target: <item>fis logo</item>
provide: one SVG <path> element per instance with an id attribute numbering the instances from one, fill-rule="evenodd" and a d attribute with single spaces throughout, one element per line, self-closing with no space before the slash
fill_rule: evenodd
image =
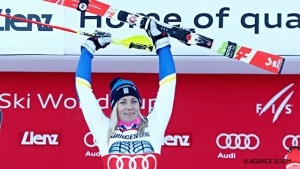
<path id="1" fill-rule="evenodd" d="M 292 111 L 293 105 L 288 103 L 294 92 L 294 90 L 293 90 L 289 92 L 288 91 L 294 84 L 295 83 L 291 83 L 291 84 L 287 86 L 276 94 L 268 101 L 266 105 L 262 106 L 264 105 L 260 103 L 256 104 L 256 113 L 258 113 L 260 117 L 263 114 L 268 110 L 269 110 L 274 114 L 272 122 L 275 123 L 278 118 L 281 114 L 285 114 L 288 115 L 292 113 Z M 282 102 L 279 105 L 274 103 L 280 98 L 284 98 Z M 284 97 L 284 96 L 282 95 L 286 94 L 288 95 Z"/>

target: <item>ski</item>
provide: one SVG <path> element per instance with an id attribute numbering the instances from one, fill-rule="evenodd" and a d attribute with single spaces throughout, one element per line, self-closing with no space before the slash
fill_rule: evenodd
<path id="1" fill-rule="evenodd" d="M 233 42 L 227 41 L 222 41 L 214 39 L 209 38 L 199 34 L 195 33 L 194 29 L 190 29 L 173 26 L 162 22 L 157 21 L 158 23 L 158 28 L 160 31 L 168 33 L 172 37 L 177 39 L 181 42 L 187 45 L 195 45 L 210 49 L 216 52 L 229 58 L 235 59 L 243 62 L 260 68 L 273 73 L 280 74 L 285 60 L 283 57 L 246 47 Z M 130 13 L 111 6 L 96 0 L 42 0 L 44 1 L 71 8 L 78 10 L 82 12 L 86 12 L 123 22 L 130 24 L 143 29 L 147 29 L 148 26 L 151 19 L 144 15 Z"/>

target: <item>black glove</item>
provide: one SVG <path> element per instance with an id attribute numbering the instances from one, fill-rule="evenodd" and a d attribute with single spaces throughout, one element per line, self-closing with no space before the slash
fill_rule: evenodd
<path id="1" fill-rule="evenodd" d="M 94 32 L 95 36 L 92 36 L 87 39 L 82 45 L 82 47 L 85 47 L 90 53 L 94 55 L 97 50 L 101 48 L 104 48 L 109 45 L 112 41 L 112 37 L 110 33 L 103 32 L 97 31 Z"/>
<path id="2" fill-rule="evenodd" d="M 156 48 L 156 51 L 161 48 L 166 47 L 164 46 L 170 45 L 169 40 L 169 36 L 168 34 L 157 29 L 157 23 L 155 19 L 153 19 L 145 17 L 144 19 L 144 23 L 141 27 L 146 30 L 147 33 L 150 38 L 151 36 L 152 41 Z"/>

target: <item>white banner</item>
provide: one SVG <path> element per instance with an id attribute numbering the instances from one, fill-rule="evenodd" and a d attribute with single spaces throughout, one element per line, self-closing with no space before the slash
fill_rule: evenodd
<path id="1" fill-rule="evenodd" d="M 60 31 L 47 27 L 30 23 L 23 22 L 14 20 L 0 16 L 0 36 L 2 42 L 0 46 L 0 54 L 64 54 L 64 32 Z M 9 15 L 40 22 L 47 24 L 51 24 L 64 25 L 64 9 L 53 6 L 46 3 L 38 2 L 35 3 L 31 2 L 26 3 L 22 1 L 12 0 L 0 0 L 0 13 L 2 14 Z"/>
<path id="2" fill-rule="evenodd" d="M 288 0 L 269 0 L 263 1 L 257 0 L 247 1 L 217 0 L 205 1 L 203 0 L 193 1 L 171 0 L 173 1 L 161 0 L 144 1 L 130 0 L 103 0 L 102 2 L 109 4 L 116 8 L 128 11 L 134 13 L 142 13 L 155 16 L 161 21 L 187 28 L 195 28 L 196 32 L 205 36 L 215 39 L 235 42 L 241 45 L 271 53 L 281 55 L 300 55 L 299 43 L 300 31 L 300 15 L 299 11 L 300 1 Z M 20 5 L 20 1 L 14 0 L 0 0 L 0 9 L 2 14 L 8 14 L 12 15 L 23 16 L 28 19 L 38 19 L 45 23 L 61 26 L 73 29 L 92 33 L 96 29 L 104 31 L 111 32 L 115 39 L 124 39 L 131 36 L 139 34 L 146 35 L 145 31 L 138 28 L 130 28 L 129 25 L 103 18 L 98 18 L 91 14 L 82 15 L 78 11 L 38 0 L 26 1 L 26 5 Z M 0 54 L 7 54 L 80 54 L 80 46 L 87 37 L 57 30 L 47 31 L 47 28 L 42 28 L 35 25 L 19 23 L 0 17 L 0 36 L 3 42 L 0 46 Z M 197 46 L 186 46 L 174 39 L 171 39 L 173 55 L 217 55 L 217 53 Z M 107 49 L 99 51 L 98 54 L 109 55 L 155 55 L 152 53 L 133 49 L 129 50 L 121 46 L 115 45 L 110 45 Z"/>
<path id="3" fill-rule="evenodd" d="M 271 1 L 264 1 L 263 4 L 260 0 L 248 1 L 237 1 L 221 0 L 203 1 L 205 0 L 191 1 L 173 0 L 172 2 L 165 0 L 142 1 L 130 0 L 121 1 L 115 0 L 105 0 L 104 2 L 111 5 L 116 8 L 128 11 L 134 13 L 143 13 L 147 15 L 158 16 L 160 21 L 169 21 L 170 24 L 188 28 L 195 28 L 197 33 L 215 39 L 227 41 L 232 41 L 248 47 L 265 51 L 271 53 L 282 55 L 299 55 L 300 51 L 297 37 L 300 37 L 300 17 L 299 10 L 300 2 L 289 0 L 284 2 L 279 0 Z M 111 21 L 105 18 L 98 19 L 88 19 L 80 16 L 79 12 L 71 9 L 66 11 L 66 18 L 75 18 L 73 19 L 66 19 L 66 24 L 76 28 L 91 31 L 98 29 L 111 32 L 114 37 L 122 39 L 135 34 L 145 34 L 145 32 L 137 28 L 131 28 L 126 24 L 121 24 L 117 21 Z M 176 40 L 172 39 L 172 50 L 174 55 L 216 55 L 216 53 L 197 46 L 185 46 Z M 110 47 L 110 49 L 100 52 L 106 54 L 134 54 L 134 52 L 127 50 L 115 49 L 115 47 Z M 66 45 L 66 53 L 74 53 L 74 45 L 80 45 L 81 42 L 73 41 L 73 44 Z M 90 14 L 86 14 L 86 16 L 95 16 Z M 122 26 L 117 26 L 119 24 Z"/>

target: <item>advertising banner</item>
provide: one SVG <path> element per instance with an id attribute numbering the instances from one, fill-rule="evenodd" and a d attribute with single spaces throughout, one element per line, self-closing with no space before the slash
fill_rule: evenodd
<path id="1" fill-rule="evenodd" d="M 155 17 L 156 19 L 169 24 L 187 28 L 194 28 L 197 33 L 217 40 L 235 42 L 241 45 L 279 55 L 300 55 L 298 38 L 300 34 L 299 16 L 300 16 L 298 8 L 300 2 L 291 0 L 281 1 L 277 0 L 273 1 L 264 1 L 263 4 L 260 0 L 246 1 L 232 1 L 224 0 L 220 1 L 216 0 L 208 1 L 201 0 L 197 1 L 185 1 L 175 0 L 171 2 L 166 0 L 143 1 L 129 0 L 124 1 L 112 0 L 104 0 L 100 1 L 119 9 L 134 13 L 142 13 L 146 15 Z M 146 35 L 145 31 L 135 27 L 116 21 L 86 13 L 81 12 L 38 0 L 32 0 L 26 1 L 26 7 L 22 5 L 16 0 L 2 0 L 0 10 L 1 14 L 7 14 L 41 22 L 49 24 L 61 26 L 73 29 L 92 33 L 96 30 L 111 32 L 114 38 L 122 40 L 137 34 Z M 85 41 L 86 37 L 53 29 L 15 21 L 0 17 L 0 35 L 6 41 L 0 47 L 0 54 L 63 54 L 67 55 L 80 53 L 80 45 Z M 218 55 L 217 53 L 197 46 L 186 46 L 174 39 L 171 39 L 174 55 L 194 55 L 198 56 L 207 55 Z M 152 53 L 136 50 L 129 50 L 118 45 L 112 45 L 106 50 L 100 53 L 104 55 L 154 55 Z"/>
<path id="2" fill-rule="evenodd" d="M 284 169 L 286 164 L 292 161 L 285 157 L 290 146 L 299 146 L 300 133 L 298 127 L 299 122 L 300 75 L 244 75 L 178 74 L 177 79 L 176 93 L 173 113 L 162 143 L 162 154 L 158 168 L 167 169 L 180 169 L 184 168 L 207 169 L 223 168 L 240 169 L 267 168 Z M 3 113 L 3 121 L 0 133 L 0 168 L 7 169 L 21 168 L 26 169 L 80 169 L 84 168 L 95 169 L 103 168 L 99 151 L 84 120 L 76 94 L 74 80 L 75 73 L 0 73 L 1 78 L 0 99 L 0 108 Z M 109 98 L 109 82 L 117 76 L 134 81 L 141 94 L 142 99 L 142 113 L 146 116 L 154 105 L 159 83 L 157 74 L 138 74 L 94 73 L 92 77 L 92 88 L 105 114 L 110 115 Z"/>
<path id="3" fill-rule="evenodd" d="M 0 46 L 0 54 L 23 54 L 21 55 L 30 54 L 53 54 L 60 55 L 64 54 L 64 32 L 60 31 L 55 31 L 51 28 L 44 26 L 18 21 L 8 18 L 0 16 L 0 35 L 2 39 L 2 42 Z M 2 14 L 14 16 L 39 22 L 47 24 L 52 24 L 63 25 L 64 21 L 64 9 L 60 8 L 56 8 L 42 3 L 35 3 L 27 2 L 23 5 L 18 1 L 14 0 L 12 1 L 6 0 L 0 1 L 0 13 Z"/>

